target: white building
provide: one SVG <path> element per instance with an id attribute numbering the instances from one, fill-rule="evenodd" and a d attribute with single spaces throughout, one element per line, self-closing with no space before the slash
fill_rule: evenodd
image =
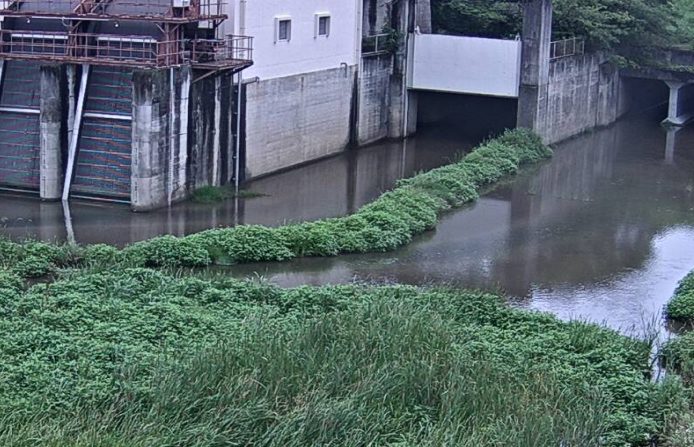
<path id="1" fill-rule="evenodd" d="M 243 73 L 246 88 L 245 115 L 245 145 L 247 177 L 255 177 L 320 158 L 342 151 L 350 144 L 353 119 L 355 112 L 362 32 L 362 0 L 229 0 L 229 19 L 225 25 L 225 34 L 249 35 L 254 37 L 254 65 Z"/>

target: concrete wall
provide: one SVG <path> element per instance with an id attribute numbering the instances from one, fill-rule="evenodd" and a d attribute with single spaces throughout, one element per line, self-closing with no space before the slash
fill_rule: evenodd
<path id="1" fill-rule="evenodd" d="M 61 197 L 63 182 L 63 153 L 66 135 L 63 118 L 66 105 L 64 94 L 66 87 L 65 71 L 63 66 L 59 65 L 40 66 L 40 198 L 48 200 L 56 200 Z"/>
<path id="2" fill-rule="evenodd" d="M 250 178 L 266 174 L 340 152 L 351 143 L 351 120 L 355 113 L 357 66 L 349 66 L 334 69 L 250 83 L 246 87 L 246 177 Z"/>
<path id="3" fill-rule="evenodd" d="M 135 71 L 133 75 L 132 152 L 131 204 L 134 210 L 146 210 L 164 206 L 184 198 L 192 191 L 203 186 L 215 186 L 229 183 L 233 174 L 229 167 L 233 159 L 233 137 L 230 130 L 230 123 L 236 106 L 232 94 L 232 78 L 230 74 L 211 77 L 192 83 L 193 73 L 188 67 L 172 70 L 147 70 Z"/>
<path id="4" fill-rule="evenodd" d="M 364 145 L 388 137 L 389 133 L 389 128 L 392 61 L 392 56 L 386 55 L 363 58 L 359 81 L 359 107 L 357 137 L 357 144 Z"/>
<path id="5" fill-rule="evenodd" d="M 411 89 L 507 97 L 517 97 L 519 89 L 521 45 L 521 41 L 427 34 L 415 34 L 412 67 L 408 84 Z"/>
<path id="6" fill-rule="evenodd" d="M 205 186 L 214 186 L 226 184 L 233 180 L 233 159 L 235 147 L 231 125 L 232 117 L 235 112 L 236 102 L 232 77 L 229 73 L 207 78 L 191 85 L 189 103 L 190 117 L 188 130 L 189 134 L 188 184 L 191 189 L 195 189 Z"/>
<path id="7" fill-rule="evenodd" d="M 334 68 L 338 67 L 342 64 L 354 65 L 358 63 L 361 39 L 361 10 L 362 0 L 268 0 L 256 1 L 230 0 L 231 18 L 224 25 L 224 32 L 254 36 L 254 66 L 244 71 L 244 78 L 258 77 L 262 80 Z M 291 20 L 291 39 L 287 41 L 276 41 L 276 23 L 279 18 Z M 316 36 L 317 14 L 328 14 L 331 22 L 329 36 Z"/>
<path id="8" fill-rule="evenodd" d="M 169 93 L 168 70 L 142 70 L 133 72 L 132 150 L 131 204 L 134 210 L 148 210 L 167 205 L 168 138 L 167 134 L 168 122 Z"/>
<path id="9" fill-rule="evenodd" d="M 391 15 L 391 0 L 363 0 L 362 31 L 363 36 L 369 36 L 382 33 L 384 26 L 390 25 Z"/>
<path id="10" fill-rule="evenodd" d="M 555 143 L 594 128 L 611 124 L 626 112 L 626 98 L 617 68 L 606 60 L 603 54 L 587 54 L 564 58 L 551 62 L 549 69 L 549 79 L 546 87 L 540 90 L 538 100 L 538 117 L 535 129 L 547 143 Z"/>

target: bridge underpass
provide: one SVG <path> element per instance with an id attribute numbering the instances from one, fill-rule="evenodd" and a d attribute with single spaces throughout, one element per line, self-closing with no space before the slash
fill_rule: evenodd
<path id="1" fill-rule="evenodd" d="M 666 92 L 662 95 L 662 103 L 667 105 L 667 114 L 662 124 L 673 126 L 683 126 L 694 119 L 694 74 L 685 72 L 654 68 L 644 68 L 640 69 L 621 69 L 622 80 L 632 101 L 639 101 L 639 97 L 644 95 L 647 97 L 655 91 Z M 634 88 L 635 85 L 640 86 L 649 86 L 646 88 Z"/>

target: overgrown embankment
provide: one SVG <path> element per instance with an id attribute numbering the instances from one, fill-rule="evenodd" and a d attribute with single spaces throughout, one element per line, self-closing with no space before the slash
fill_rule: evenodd
<path id="1" fill-rule="evenodd" d="M 645 446 L 662 431 L 668 415 L 682 410 L 681 390 L 675 382 L 658 385 L 648 381 L 650 344 L 590 324 L 561 322 L 551 316 L 511 309 L 498 297 L 482 293 L 407 287 L 375 287 L 343 286 L 287 290 L 251 282 L 172 277 L 151 269 L 129 269 L 112 271 L 78 271 L 51 284 L 24 289 L 18 277 L 0 276 L 0 444 L 13 446 L 58 445 L 82 446 L 225 445 L 301 446 L 306 445 L 528 446 Z"/>
<path id="2" fill-rule="evenodd" d="M 671 301 L 667 304 L 665 312 L 667 317 L 671 320 L 688 325 L 694 325 L 694 272 L 690 272 L 680 283 Z"/>
<path id="3" fill-rule="evenodd" d="M 686 411 L 674 418 L 671 430 L 676 440 L 671 445 L 686 447 L 694 446 L 694 334 L 692 330 L 694 326 L 694 270 L 680 282 L 671 301 L 666 306 L 665 313 L 668 319 L 681 324 L 686 332 L 676 337 L 665 345 L 662 351 L 662 358 L 665 366 L 673 373 L 678 374 L 689 389 L 691 399 L 689 411 Z"/>
<path id="4" fill-rule="evenodd" d="M 165 236 L 134 244 L 121 250 L 105 245 L 81 247 L 34 243 L 18 244 L 0 241 L 0 261 L 22 276 L 31 277 L 43 276 L 60 267 L 95 265 L 110 265 L 158 267 L 199 267 L 214 264 L 229 264 L 268 261 L 282 261 L 303 256 L 332 256 L 348 253 L 381 252 L 395 249 L 411 241 L 413 236 L 434 228 L 442 211 L 476 200 L 481 189 L 517 172 L 523 166 L 551 156 L 551 150 L 542 143 L 538 136 L 527 130 L 518 129 L 505 132 L 502 136 L 486 142 L 456 163 L 424 173 L 400 182 L 396 188 L 349 216 L 274 228 L 253 225 L 214 229 L 181 238 Z"/>

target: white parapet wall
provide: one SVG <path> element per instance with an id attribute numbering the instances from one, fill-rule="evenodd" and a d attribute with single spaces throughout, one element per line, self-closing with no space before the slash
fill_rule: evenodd
<path id="1" fill-rule="evenodd" d="M 415 34 L 410 61 L 408 87 L 412 89 L 455 93 L 484 95 L 502 97 L 518 97 L 519 92 L 521 53 L 521 42 L 516 40 L 507 40 L 428 34 Z"/>

